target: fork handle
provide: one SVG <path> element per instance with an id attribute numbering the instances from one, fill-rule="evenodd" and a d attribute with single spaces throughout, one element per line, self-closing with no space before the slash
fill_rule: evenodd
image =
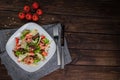
<path id="1" fill-rule="evenodd" d="M 59 49 L 58 42 L 58 40 L 56 40 L 56 44 L 57 56 L 57 64 L 60 65 L 61 65 L 61 61 Z"/>

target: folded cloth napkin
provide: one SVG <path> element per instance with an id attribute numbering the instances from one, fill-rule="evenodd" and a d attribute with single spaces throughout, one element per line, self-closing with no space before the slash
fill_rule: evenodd
<path id="1" fill-rule="evenodd" d="M 11 76 L 13 80 L 38 80 L 42 77 L 49 74 L 50 73 L 60 68 L 61 67 L 57 65 L 57 57 L 56 52 L 51 59 L 41 68 L 38 70 L 34 72 L 28 72 L 19 67 L 9 56 L 5 50 L 5 46 L 7 41 L 9 38 L 17 29 L 8 29 L 6 30 L 0 30 L 0 38 L 1 36 L 0 41 L 0 46 L 1 54 L 0 52 L 1 63 L 4 64 L 7 70 L 9 75 Z M 59 23 L 55 24 L 45 25 L 41 26 L 49 33 L 52 38 L 53 38 L 53 28 L 55 27 L 59 27 L 59 34 L 62 34 L 61 33 L 61 24 Z M 65 58 L 65 64 L 67 64 L 71 62 L 71 58 L 67 45 L 66 40 L 64 41 L 65 43 L 65 47 L 64 45 L 65 52 L 65 56 L 64 54 Z M 60 41 L 59 39 L 59 48 L 61 48 Z M 60 35 L 59 35 L 60 38 L 61 35 Z"/>

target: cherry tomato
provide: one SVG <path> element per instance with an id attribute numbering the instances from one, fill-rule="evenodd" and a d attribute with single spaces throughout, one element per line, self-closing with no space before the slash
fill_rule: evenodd
<path id="1" fill-rule="evenodd" d="M 30 6 L 26 5 L 25 5 L 23 9 L 24 9 L 25 12 L 29 12 L 30 10 Z"/>
<path id="2" fill-rule="evenodd" d="M 25 13 L 21 12 L 18 14 L 19 19 L 24 19 L 25 17 Z"/>
<path id="3" fill-rule="evenodd" d="M 44 39 L 46 37 L 43 35 L 41 35 L 41 39 Z"/>
<path id="4" fill-rule="evenodd" d="M 16 45 L 19 43 L 19 38 L 16 37 L 15 39 Z"/>
<path id="5" fill-rule="evenodd" d="M 32 19 L 32 15 L 29 13 L 27 13 L 25 17 L 26 17 L 27 20 L 31 20 Z"/>
<path id="6" fill-rule="evenodd" d="M 43 13 L 44 12 L 40 9 L 37 9 L 36 13 L 39 15 L 42 15 Z"/>
<path id="7" fill-rule="evenodd" d="M 37 14 L 33 14 L 32 19 L 34 21 L 38 21 L 39 20 L 39 16 Z"/>
<path id="8" fill-rule="evenodd" d="M 39 5 L 39 3 L 38 2 L 34 2 L 32 5 L 33 10 L 34 9 L 38 9 Z"/>
<path id="9" fill-rule="evenodd" d="M 44 51 L 45 52 L 42 52 L 43 57 L 44 56 L 47 56 L 48 54 L 48 53 Z"/>

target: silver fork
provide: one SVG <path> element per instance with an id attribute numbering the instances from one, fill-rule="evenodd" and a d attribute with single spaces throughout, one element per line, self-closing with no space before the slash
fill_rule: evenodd
<path id="1" fill-rule="evenodd" d="M 58 43 L 59 38 L 58 34 L 59 35 L 58 27 L 54 27 L 53 29 L 53 33 L 54 39 L 56 43 L 56 47 L 57 55 L 57 64 L 60 65 L 61 65 L 60 55 Z"/>

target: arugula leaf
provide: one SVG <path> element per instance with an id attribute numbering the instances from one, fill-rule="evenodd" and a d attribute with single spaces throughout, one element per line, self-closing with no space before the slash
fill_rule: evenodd
<path id="1" fill-rule="evenodd" d="M 24 38 L 26 34 L 30 33 L 30 30 L 26 30 L 28 29 L 24 30 L 21 34 L 20 38 L 23 39 Z"/>
<path id="2" fill-rule="evenodd" d="M 49 40 L 46 38 L 44 39 L 43 40 L 45 44 L 49 44 Z"/>
<path id="3" fill-rule="evenodd" d="M 35 54 L 38 53 L 42 52 L 41 51 L 40 47 L 38 45 L 34 51 Z"/>
<path id="4" fill-rule="evenodd" d="M 17 56 L 21 55 L 23 53 L 19 51 L 16 51 L 15 54 Z"/>
<path id="5" fill-rule="evenodd" d="M 41 59 L 36 59 L 35 58 L 34 63 L 38 63 L 40 60 Z"/>
<path id="6" fill-rule="evenodd" d="M 37 45 L 37 44 L 39 40 L 39 38 L 37 38 L 32 42 Z"/>

